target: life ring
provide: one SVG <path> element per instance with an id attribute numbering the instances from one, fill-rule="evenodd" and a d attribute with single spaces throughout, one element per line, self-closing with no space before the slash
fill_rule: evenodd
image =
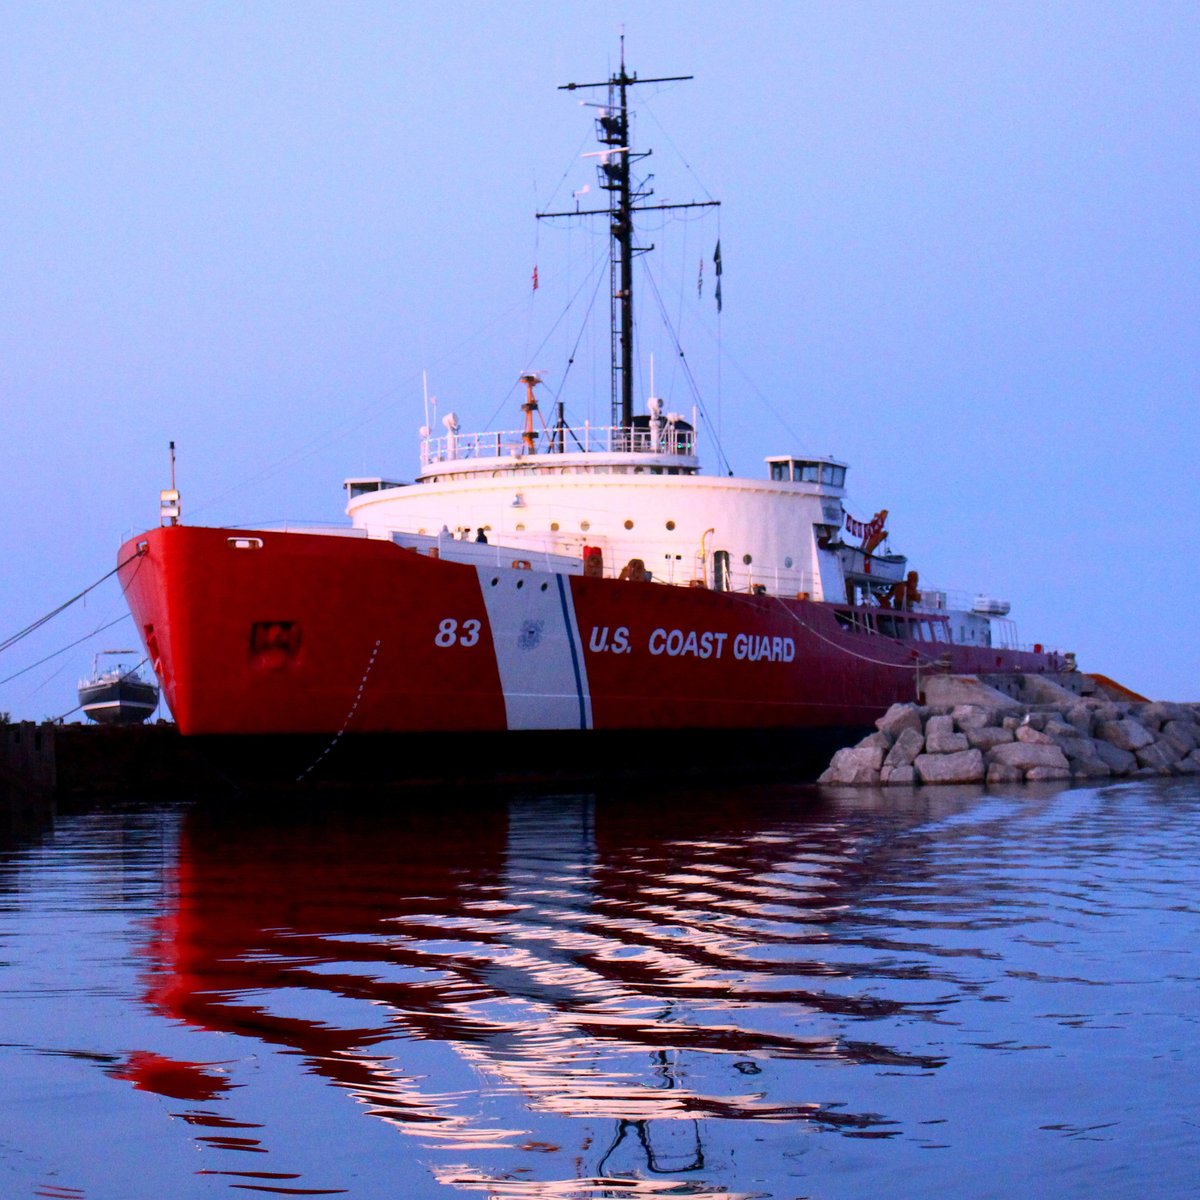
<path id="1" fill-rule="evenodd" d="M 512 569 L 531 570 L 531 563 L 527 560 L 512 560 Z"/>

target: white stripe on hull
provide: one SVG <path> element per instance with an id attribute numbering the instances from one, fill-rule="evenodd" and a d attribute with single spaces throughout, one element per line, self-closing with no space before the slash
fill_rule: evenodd
<path id="1" fill-rule="evenodd" d="M 568 579 L 560 575 L 511 568 L 479 567 L 478 572 L 504 698 L 508 729 L 586 729 L 592 726 L 591 706 L 582 651 Z"/>

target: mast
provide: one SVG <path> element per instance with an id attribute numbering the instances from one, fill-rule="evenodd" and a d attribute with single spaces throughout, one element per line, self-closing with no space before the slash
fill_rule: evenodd
<path id="1" fill-rule="evenodd" d="M 538 219 L 602 215 L 610 218 L 610 267 L 611 400 L 613 426 L 628 432 L 633 421 L 633 372 L 634 348 L 633 257 L 655 248 L 635 246 L 634 214 L 638 212 L 717 206 L 719 201 L 694 202 L 681 204 L 647 205 L 637 203 L 653 195 L 653 189 L 634 183 L 631 164 L 650 156 L 650 151 L 635 153 L 631 144 L 627 89 L 637 85 L 692 80 L 692 76 L 659 77 L 642 79 L 626 72 L 622 35 L 620 69 L 606 81 L 560 85 L 559 91 L 606 87 L 609 101 L 597 120 L 597 140 L 606 148 L 598 152 L 600 185 L 610 196 L 609 208 L 535 214 Z"/>

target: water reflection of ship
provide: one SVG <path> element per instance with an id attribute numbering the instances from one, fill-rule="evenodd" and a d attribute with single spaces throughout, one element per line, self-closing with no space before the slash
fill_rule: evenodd
<path id="1" fill-rule="evenodd" d="M 940 1062 L 844 1036 L 847 1021 L 891 1014 L 903 1006 L 846 989 L 847 972 L 810 955 L 857 885 L 845 836 L 825 822 L 801 832 L 767 801 L 737 796 L 623 805 L 560 797 L 458 809 L 440 806 L 381 817 L 328 814 L 286 823 L 198 811 L 184 819 L 173 903 L 155 942 L 149 999 L 156 1009 L 198 1028 L 238 1034 L 303 1056 L 308 1071 L 348 1091 L 371 1113 L 438 1149 L 527 1148 L 531 1125 L 585 1117 L 596 1129 L 590 1174 L 624 1170 L 680 1175 L 706 1168 L 707 1119 L 804 1120 L 816 1127 L 867 1130 L 886 1126 L 884 1118 L 788 1095 L 769 1068 L 774 1059 L 885 1063 L 927 1069 Z M 452 1049 L 454 1063 L 437 1056 L 436 1075 L 421 1041 Z M 158 1091 L 132 1059 L 122 1077 Z M 790 946 L 788 955 L 759 955 L 761 946 Z M 766 1030 L 803 1020 L 804 1033 Z M 162 1058 L 153 1056 L 157 1079 L 171 1078 Z M 791 1023 L 765 1017 L 794 1011 Z M 454 1182 L 471 1186 L 458 1166 Z"/>

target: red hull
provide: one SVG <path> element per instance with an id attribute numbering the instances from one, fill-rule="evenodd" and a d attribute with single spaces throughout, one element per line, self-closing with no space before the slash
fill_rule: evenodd
<path id="1" fill-rule="evenodd" d="M 363 538 L 174 526 L 153 530 L 123 547 L 121 576 L 131 610 L 178 726 L 184 735 L 302 735 L 499 732 L 508 729 L 668 730 L 845 729 L 866 727 L 892 703 L 916 698 L 920 676 L 936 670 L 1045 672 L 1059 669 L 1053 655 L 960 646 L 850 631 L 837 621 L 838 605 L 497 567 L 483 568 L 422 556 L 388 542 Z"/>

